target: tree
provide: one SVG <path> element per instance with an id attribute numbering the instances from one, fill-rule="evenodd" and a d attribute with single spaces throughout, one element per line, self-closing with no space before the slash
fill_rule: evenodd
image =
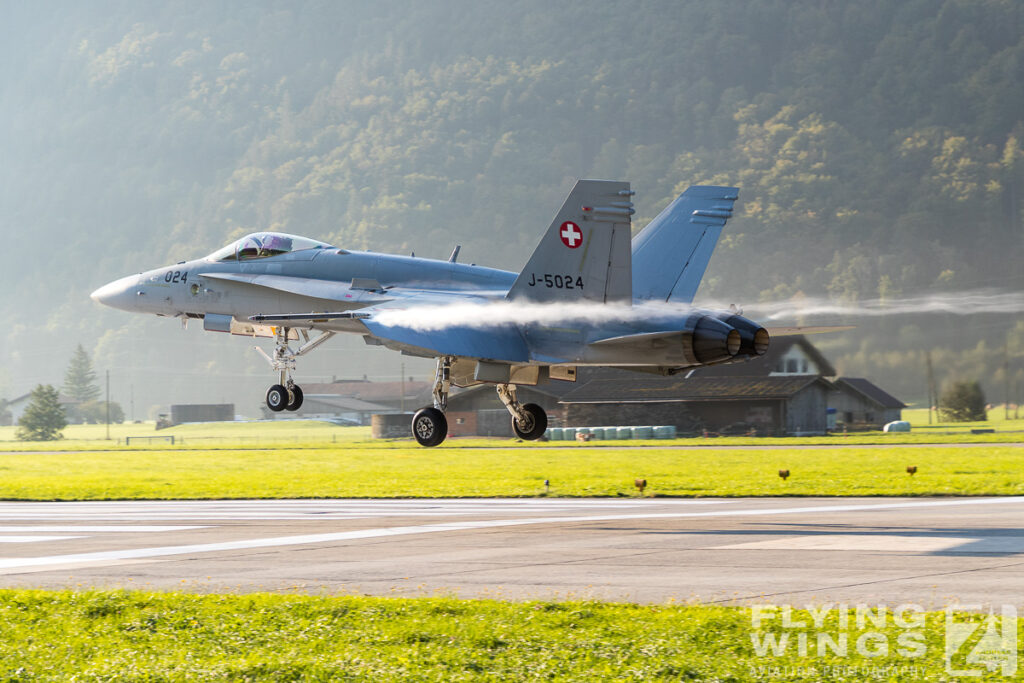
<path id="1" fill-rule="evenodd" d="M 68 425 L 63 407 L 59 404 L 58 393 L 52 385 L 38 385 L 31 393 L 31 402 L 19 421 L 19 428 L 16 433 L 16 439 L 30 441 L 48 441 L 62 438 L 61 430 Z"/>
<path id="2" fill-rule="evenodd" d="M 79 344 L 72 356 L 65 374 L 63 390 L 67 397 L 82 402 L 97 400 L 100 396 L 100 390 L 96 383 L 96 374 L 93 369 L 91 361 L 83 346 Z"/>
<path id="3" fill-rule="evenodd" d="M 978 381 L 958 381 L 953 383 L 944 391 L 940 400 L 941 413 L 944 420 L 956 422 L 985 421 L 987 417 L 985 397 Z"/>
<path id="4" fill-rule="evenodd" d="M 105 401 L 96 400 L 79 404 L 76 408 L 76 413 L 86 424 L 102 424 L 106 422 L 107 418 L 107 405 Z M 109 405 L 109 419 L 112 424 L 119 424 L 123 423 L 125 418 L 123 410 L 119 404 L 112 401 Z"/>

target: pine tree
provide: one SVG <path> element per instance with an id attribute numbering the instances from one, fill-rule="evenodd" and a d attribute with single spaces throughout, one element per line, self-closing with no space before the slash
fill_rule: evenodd
<path id="1" fill-rule="evenodd" d="M 986 402 L 980 383 L 976 381 L 955 381 L 942 395 L 940 403 L 943 420 L 955 422 L 983 421 L 987 419 Z"/>
<path id="2" fill-rule="evenodd" d="M 82 402 L 97 400 L 100 396 L 100 390 L 96 383 L 96 374 L 93 369 L 91 361 L 83 346 L 79 344 L 72 356 L 65 374 L 63 390 L 67 397 Z"/>
<path id="3" fill-rule="evenodd" d="M 56 440 L 62 438 L 61 430 L 67 425 L 64 409 L 59 403 L 57 390 L 52 385 L 38 385 L 32 392 L 31 402 L 19 421 L 19 427 L 16 433 L 16 439 L 30 441 L 43 441 Z"/>

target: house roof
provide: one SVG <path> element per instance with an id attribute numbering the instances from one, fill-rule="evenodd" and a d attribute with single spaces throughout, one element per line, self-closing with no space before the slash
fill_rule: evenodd
<path id="1" fill-rule="evenodd" d="M 814 383 L 828 384 L 817 376 L 764 376 L 760 377 L 716 377 L 666 378 L 596 379 L 590 381 L 563 397 L 560 403 L 645 403 L 758 399 L 787 399 Z"/>
<path id="2" fill-rule="evenodd" d="M 7 407 L 15 407 L 19 404 L 28 402 L 32 398 L 32 393 L 30 392 L 7 401 Z M 58 391 L 58 405 L 76 405 L 82 402 L 72 398 L 62 392 Z"/>
<path id="3" fill-rule="evenodd" d="M 304 392 L 305 407 L 308 411 L 316 404 L 325 405 L 342 412 L 371 413 L 377 413 L 390 412 L 392 408 L 379 404 L 348 397 L 340 397 L 336 395 L 308 394 Z"/>
<path id="4" fill-rule="evenodd" d="M 421 381 L 411 381 L 401 382 L 341 381 L 337 382 L 313 384 L 302 383 L 303 394 L 307 396 L 332 397 L 344 397 L 368 402 L 397 401 L 401 399 L 404 390 L 405 398 L 414 400 L 430 393 L 432 388 L 432 383 Z"/>
<path id="5" fill-rule="evenodd" d="M 908 407 L 904 403 L 889 394 L 868 380 L 863 378 L 850 378 L 843 377 L 836 379 L 832 384 L 841 390 L 843 387 L 847 387 L 883 408 L 900 409 Z"/>

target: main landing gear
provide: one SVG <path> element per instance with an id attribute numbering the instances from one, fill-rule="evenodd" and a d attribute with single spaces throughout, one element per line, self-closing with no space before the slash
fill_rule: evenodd
<path id="1" fill-rule="evenodd" d="M 438 359 L 433 392 L 433 406 L 421 409 L 414 416 L 412 422 L 412 433 L 419 444 L 426 447 L 432 447 L 441 444 L 447 436 L 448 426 L 445 414 L 451 383 L 451 367 L 454 357 L 446 356 Z M 547 428 L 547 417 L 545 411 L 538 405 L 530 403 L 521 405 L 517 400 L 515 384 L 498 384 L 496 387 L 498 395 L 512 417 L 512 429 L 518 437 L 525 440 L 537 440 L 544 434 Z"/>
<path id="2" fill-rule="evenodd" d="M 290 375 L 296 368 L 296 358 L 313 350 L 335 334 L 329 331 L 321 333 L 317 338 L 310 340 L 306 331 L 302 331 L 305 342 L 298 350 L 292 351 L 288 344 L 290 328 L 278 327 L 275 331 L 275 349 L 272 358 L 259 347 L 255 347 L 279 374 L 280 381 L 269 388 L 266 394 L 266 405 L 272 412 L 297 411 L 303 403 L 303 392 Z"/>

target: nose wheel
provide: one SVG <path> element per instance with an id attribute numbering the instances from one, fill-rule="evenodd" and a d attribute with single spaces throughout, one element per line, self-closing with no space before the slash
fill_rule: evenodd
<path id="1" fill-rule="evenodd" d="M 266 396 L 266 403 L 269 409 L 274 412 L 280 412 L 285 410 L 294 412 L 300 408 L 303 402 L 303 393 L 300 387 L 289 380 L 288 385 L 276 384 L 268 389 Z"/>
<path id="2" fill-rule="evenodd" d="M 332 337 L 336 332 L 326 331 L 312 341 L 304 330 L 302 333 L 307 342 L 296 351 L 292 351 L 288 345 L 290 329 L 283 327 L 275 329 L 275 350 L 272 357 L 258 347 L 254 347 L 268 362 L 274 370 L 280 373 L 280 383 L 270 386 L 266 395 L 266 405 L 272 412 L 296 411 L 303 405 L 303 391 L 290 377 L 296 366 L 296 358 L 311 351 Z"/>

